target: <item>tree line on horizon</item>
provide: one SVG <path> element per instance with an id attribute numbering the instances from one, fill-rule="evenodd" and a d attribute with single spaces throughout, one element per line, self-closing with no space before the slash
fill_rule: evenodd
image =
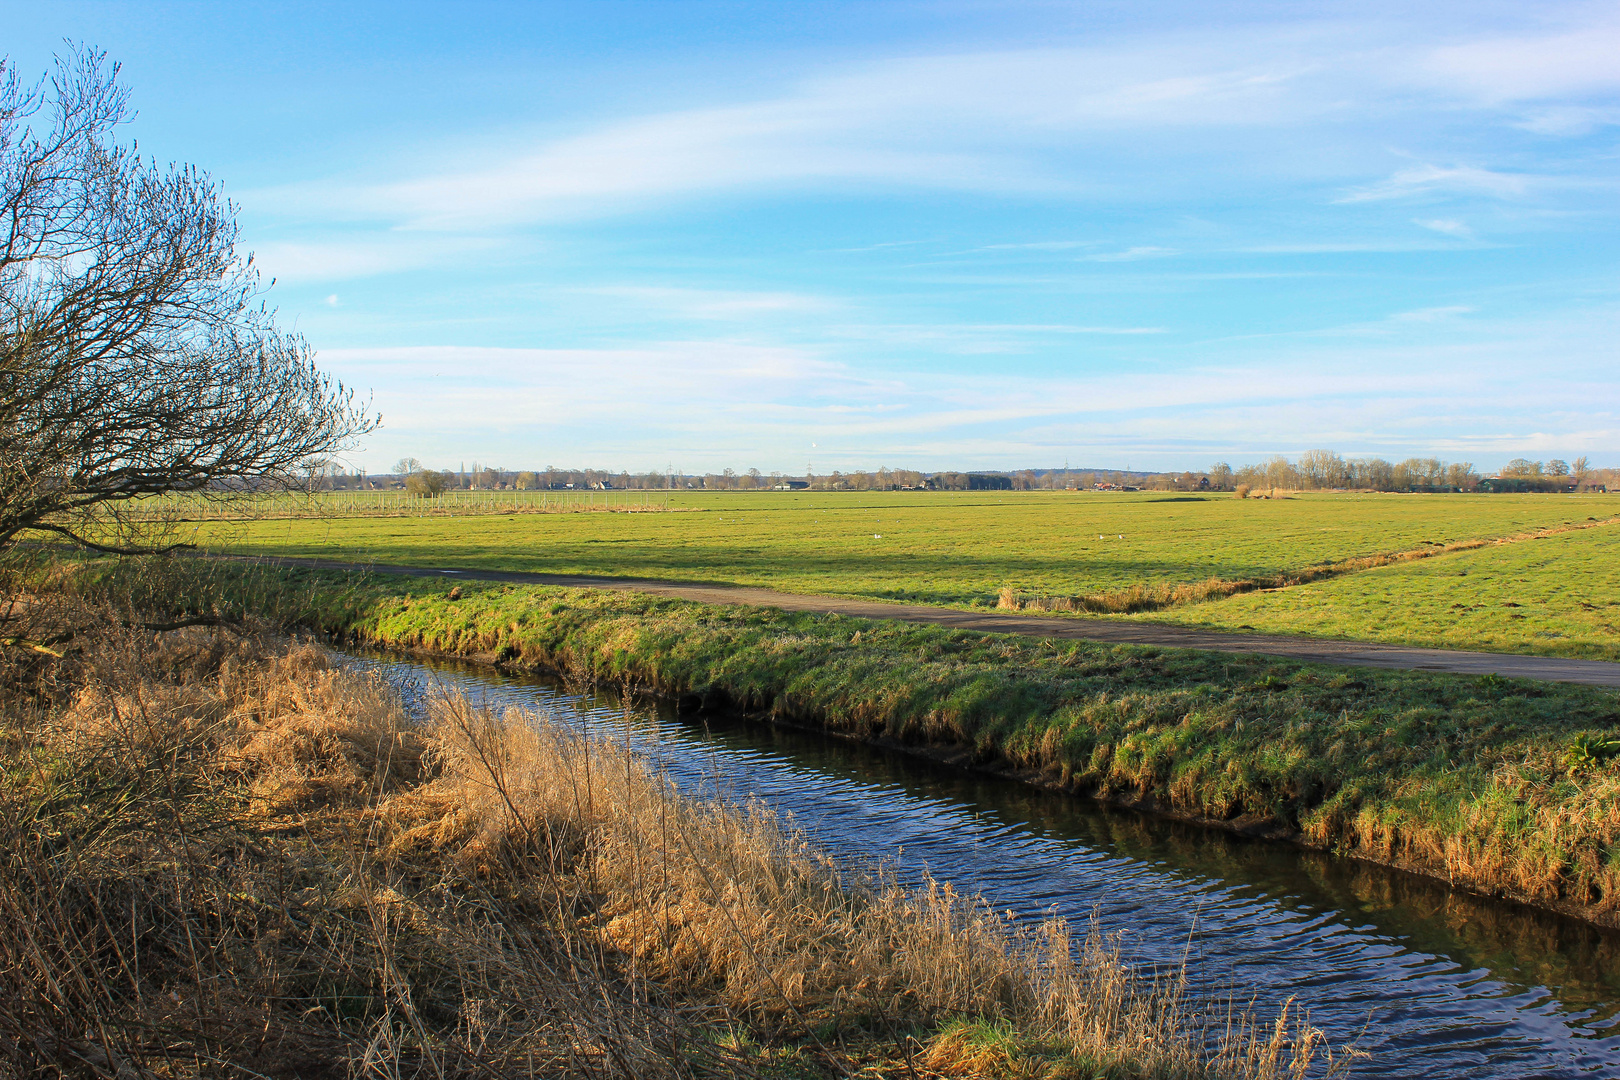
<path id="1" fill-rule="evenodd" d="M 1377 457 L 1348 458 L 1329 450 L 1310 450 L 1293 459 L 1278 455 L 1236 468 L 1220 460 L 1204 471 L 1159 472 L 1069 468 L 980 471 L 881 469 L 798 474 L 753 469 L 691 474 L 673 469 L 632 473 L 626 470 L 556 468 L 513 470 L 475 464 L 471 470 L 430 470 L 415 458 L 401 458 L 391 473 L 370 475 L 329 464 L 315 479 L 315 489 L 333 491 L 402 487 L 413 494 L 429 497 L 454 490 L 698 490 L 721 491 L 796 490 L 837 491 L 954 490 L 1066 490 L 1121 489 L 1193 491 L 1280 490 L 1354 490 L 1392 492 L 1547 491 L 1620 489 L 1620 469 L 1592 469 L 1584 456 L 1573 461 L 1515 458 L 1494 475 L 1485 477 L 1469 462 L 1448 462 L 1430 457 L 1391 462 Z"/>

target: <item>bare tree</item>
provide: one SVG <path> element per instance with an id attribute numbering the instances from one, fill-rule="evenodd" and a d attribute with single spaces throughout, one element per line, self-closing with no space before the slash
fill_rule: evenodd
<path id="1" fill-rule="evenodd" d="M 13 66 L 0 64 L 0 551 L 31 530 L 57 534 L 89 547 L 115 551 L 150 550 L 158 538 L 131 504 L 145 496 L 174 492 L 217 492 L 296 483 L 304 463 L 349 445 L 378 422 L 353 404 L 352 394 L 317 368 L 306 342 L 277 328 L 273 313 L 259 302 L 260 284 L 250 258 L 237 254 L 235 211 L 207 175 L 188 165 L 161 167 L 115 141 L 115 128 L 132 117 L 117 71 L 101 53 L 79 49 L 58 60 L 53 75 L 32 87 L 20 84 Z"/>
<path id="2" fill-rule="evenodd" d="M 1346 465 L 1338 454 L 1329 450 L 1316 449 L 1307 451 L 1301 455 L 1297 467 L 1297 471 L 1302 481 L 1311 488 L 1322 489 L 1344 486 L 1346 482 Z"/>
<path id="3" fill-rule="evenodd" d="M 1457 462 L 1447 466 L 1446 481 L 1447 486 L 1457 491 L 1470 491 L 1477 487 L 1479 478 L 1474 471 L 1473 463 Z"/>

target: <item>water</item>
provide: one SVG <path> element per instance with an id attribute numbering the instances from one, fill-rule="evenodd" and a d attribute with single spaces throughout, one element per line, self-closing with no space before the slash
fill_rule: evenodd
<path id="1" fill-rule="evenodd" d="M 826 849 L 854 859 L 885 863 L 903 876 L 923 870 L 1009 910 L 1037 916 L 1054 910 L 1082 922 L 1095 913 L 1105 930 L 1122 932 L 1127 956 L 1152 964 L 1177 965 L 1186 954 L 1194 986 L 1253 999 L 1262 1016 L 1292 996 L 1338 1045 L 1353 1040 L 1372 1057 L 1357 1072 L 1386 1077 L 1620 1077 L 1620 935 L 1544 912 L 1453 894 L 1439 883 L 1386 869 L 1117 810 L 814 733 L 728 718 L 691 718 L 605 694 L 571 695 L 546 680 L 509 677 L 473 667 L 370 657 L 356 661 L 383 671 L 411 697 L 439 684 L 493 704 L 538 706 L 620 739 L 629 735 L 684 788 L 762 799 L 788 814 Z"/>

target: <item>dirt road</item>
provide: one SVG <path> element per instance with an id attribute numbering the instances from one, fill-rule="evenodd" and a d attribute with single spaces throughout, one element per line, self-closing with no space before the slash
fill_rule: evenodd
<path id="1" fill-rule="evenodd" d="M 973 631 L 1269 655 L 1327 664 L 1524 678 L 1620 688 L 1620 663 L 1552 657 L 1458 651 L 1303 637 L 1212 631 L 1106 618 L 1036 616 L 1007 612 L 984 612 L 787 593 L 753 587 L 583 575 L 350 563 L 317 559 L 274 558 L 263 561 L 280 565 L 432 577 L 634 591 L 713 604 L 735 604 L 931 624 Z"/>

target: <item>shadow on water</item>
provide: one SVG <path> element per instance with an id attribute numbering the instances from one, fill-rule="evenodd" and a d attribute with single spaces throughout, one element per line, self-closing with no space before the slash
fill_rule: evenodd
<path id="1" fill-rule="evenodd" d="M 1129 954 L 1155 964 L 1178 964 L 1190 948 L 1190 975 L 1207 992 L 1230 993 L 1266 1012 L 1292 996 L 1340 1043 L 1355 1039 L 1374 1056 L 1363 1074 L 1420 1077 L 1620 1077 L 1620 935 L 1554 914 L 1452 892 L 1439 882 L 1377 866 L 1111 808 L 812 732 L 724 716 L 684 717 L 658 705 L 628 704 L 614 693 L 568 694 L 551 680 L 506 676 L 473 666 L 373 656 L 361 661 L 378 666 L 410 694 L 436 683 L 499 703 L 570 711 L 580 722 L 630 737 L 682 786 L 772 803 L 829 850 L 912 874 L 925 870 L 1020 914 L 1056 912 L 1124 933 Z"/>

